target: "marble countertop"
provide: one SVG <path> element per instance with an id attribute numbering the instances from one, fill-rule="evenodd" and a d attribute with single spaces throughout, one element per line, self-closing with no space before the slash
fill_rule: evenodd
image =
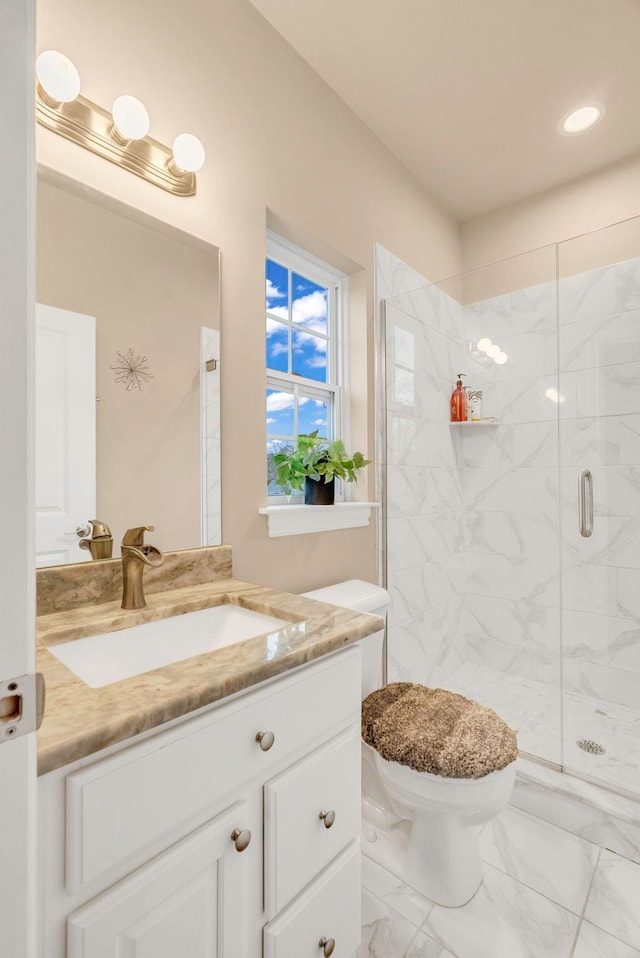
<path id="1" fill-rule="evenodd" d="M 46 676 L 46 705 L 43 723 L 38 733 L 38 774 L 43 774 L 236 693 L 341 648 L 381 629 L 380 617 L 352 611 L 230 578 L 147 595 L 147 608 L 134 612 L 121 610 L 119 600 L 39 616 L 37 620 L 37 669 Z M 47 650 L 50 646 L 82 637 L 112 632 L 132 626 L 230 602 L 292 623 L 277 632 L 272 632 L 99 688 L 90 688 Z"/>

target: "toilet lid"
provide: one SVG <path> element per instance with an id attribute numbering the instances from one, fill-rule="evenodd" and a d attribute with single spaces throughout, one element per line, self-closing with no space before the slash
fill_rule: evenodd
<path id="1" fill-rule="evenodd" d="M 491 709 L 461 695 L 438 688 L 432 689 L 413 683 L 393 683 L 371 693 L 362 703 L 362 736 L 365 742 L 375 748 L 384 759 L 406 765 L 416 770 L 451 778 L 480 778 L 505 767 L 515 760 L 518 754 L 516 733 Z"/>

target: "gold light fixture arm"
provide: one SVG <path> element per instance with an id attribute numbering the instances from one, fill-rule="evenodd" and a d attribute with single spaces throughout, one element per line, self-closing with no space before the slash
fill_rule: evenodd
<path id="1" fill-rule="evenodd" d="M 71 102 L 61 103 L 51 100 L 39 83 L 36 83 L 36 117 L 40 124 L 77 144 L 139 176 L 151 183 L 175 195 L 190 196 L 196 193 L 196 173 L 181 171 L 173 161 L 173 150 L 149 136 L 134 140 L 125 140 L 114 130 L 113 119 L 110 113 L 83 96 L 79 96 Z"/>

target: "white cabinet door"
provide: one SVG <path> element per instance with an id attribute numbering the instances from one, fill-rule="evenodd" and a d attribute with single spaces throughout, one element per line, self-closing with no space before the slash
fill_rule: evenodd
<path id="1" fill-rule="evenodd" d="M 273 917 L 350 842 L 360 834 L 360 768 L 361 742 L 359 729 L 353 729 L 333 740 L 267 784 L 265 788 L 265 893 L 267 918 Z"/>
<path id="2" fill-rule="evenodd" d="M 241 958 L 244 954 L 243 926 L 246 912 L 245 891 L 247 868 L 261 868 L 261 862 L 251 860 L 259 854 L 259 843 L 250 844 L 244 851 L 238 852 L 231 837 L 233 830 L 245 828 L 245 805 L 237 804 L 71 915 L 68 920 L 68 958 L 217 958 Z"/>

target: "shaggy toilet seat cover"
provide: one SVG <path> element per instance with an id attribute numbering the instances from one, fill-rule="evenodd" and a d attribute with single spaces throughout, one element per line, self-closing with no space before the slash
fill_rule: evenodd
<path id="1" fill-rule="evenodd" d="M 362 736 L 365 742 L 375 748 L 384 759 L 406 765 L 417 771 L 423 771 L 449 778 L 477 779 L 504 768 L 514 761 L 518 754 L 516 733 L 491 709 L 461 695 L 441 689 L 431 689 L 414 683 L 393 683 L 371 693 L 362 704 Z"/>

